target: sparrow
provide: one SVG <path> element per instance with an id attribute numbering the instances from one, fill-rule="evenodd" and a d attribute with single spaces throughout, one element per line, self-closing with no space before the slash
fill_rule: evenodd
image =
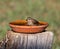
<path id="1" fill-rule="evenodd" d="M 35 26 L 39 25 L 39 22 L 36 20 L 30 17 L 29 17 L 25 20 L 27 21 L 27 25 L 30 26 Z"/>

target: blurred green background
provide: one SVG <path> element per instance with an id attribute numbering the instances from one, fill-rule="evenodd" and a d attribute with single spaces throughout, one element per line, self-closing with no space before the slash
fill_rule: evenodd
<path id="1" fill-rule="evenodd" d="M 60 20 L 59 22 L 60 18 L 60 0 L 0 0 L 0 40 L 5 37 L 5 35 L 8 29 L 9 30 L 10 29 L 9 24 L 9 22 L 19 19 L 26 19 L 27 17 L 31 17 L 37 19 L 39 21 L 44 21 L 49 23 L 49 27 L 46 29 L 52 31 L 54 34 L 54 40 L 52 49 L 60 49 Z"/>

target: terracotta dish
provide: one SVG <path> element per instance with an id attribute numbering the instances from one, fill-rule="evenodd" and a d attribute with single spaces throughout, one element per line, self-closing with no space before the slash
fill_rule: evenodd
<path id="1" fill-rule="evenodd" d="M 20 33 L 39 33 L 45 30 L 45 29 L 48 25 L 48 23 L 46 22 L 40 22 L 39 20 L 40 25 L 38 26 L 28 26 L 26 25 L 27 21 L 23 20 L 17 20 L 13 22 L 8 23 L 10 24 L 9 25 L 12 29 L 14 31 Z"/>

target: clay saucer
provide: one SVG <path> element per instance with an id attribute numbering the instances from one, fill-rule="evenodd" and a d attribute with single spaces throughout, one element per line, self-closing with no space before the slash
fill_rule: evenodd
<path id="1" fill-rule="evenodd" d="M 26 25 L 27 21 L 23 20 L 17 20 L 13 22 L 8 23 L 10 24 L 9 25 L 12 29 L 14 31 L 20 33 L 40 33 L 45 30 L 48 25 L 48 23 L 46 22 L 40 22 L 39 20 L 40 25 L 38 26 L 28 26 Z"/>

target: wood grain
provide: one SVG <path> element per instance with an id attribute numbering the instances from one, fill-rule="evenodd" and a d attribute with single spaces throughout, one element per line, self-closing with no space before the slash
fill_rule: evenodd
<path id="1" fill-rule="evenodd" d="M 51 49 L 52 47 L 53 35 L 53 33 L 49 31 L 44 32 L 35 34 L 27 34 L 17 33 L 12 31 L 8 31 L 7 34 L 7 39 L 6 37 L 7 40 L 6 49 Z"/>

